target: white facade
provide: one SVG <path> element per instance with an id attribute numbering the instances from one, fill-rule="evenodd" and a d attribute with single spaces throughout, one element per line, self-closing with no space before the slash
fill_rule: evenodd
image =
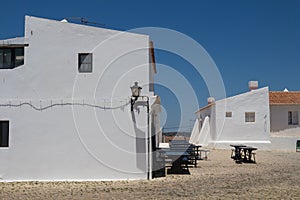
<path id="1" fill-rule="evenodd" d="M 150 96 L 150 106 L 156 98 L 148 86 L 153 76 L 154 70 L 149 61 L 149 37 L 145 35 L 123 32 L 26 16 L 24 43 L 29 44 L 25 49 L 24 65 L 11 69 L 0 69 L 0 120 L 9 120 L 9 147 L 0 147 L 0 180 L 5 181 L 38 180 L 105 180 L 128 179 L 145 179 L 151 175 L 151 160 L 148 153 L 150 149 L 147 143 L 147 134 L 155 134 L 160 130 L 158 116 L 159 109 L 150 109 L 150 118 L 147 124 L 147 110 L 144 101 L 138 101 L 132 113 L 130 106 L 131 87 L 136 80 L 143 87 L 142 95 Z M 78 73 L 78 57 L 80 53 L 92 53 L 92 73 Z M 6 40 L 1 43 L 9 43 L 13 41 Z"/>
<path id="2" fill-rule="evenodd" d="M 268 87 L 254 90 L 242 94 L 214 102 L 196 112 L 199 121 L 203 121 L 207 115 L 210 119 L 210 136 L 209 145 L 213 147 L 222 148 L 229 148 L 229 144 L 240 143 L 260 147 L 260 149 L 265 149 L 269 148 L 270 140 L 269 101 L 268 92 Z M 254 114 L 254 120 L 252 119 Z"/>
<path id="3" fill-rule="evenodd" d="M 300 127 L 296 128 L 291 128 L 276 132 L 271 132 L 271 138 L 272 146 L 272 150 L 279 151 L 290 151 L 295 152 L 296 148 L 296 144 L 297 140 L 300 140 Z"/>
<path id="4" fill-rule="evenodd" d="M 288 119 L 288 112 L 293 111 L 293 112 L 297 112 L 299 114 L 296 116 L 299 116 L 300 110 L 300 105 L 270 105 L 270 118 L 271 128 L 271 132 L 276 132 L 288 129 L 299 127 L 300 121 L 299 123 L 299 118 L 297 119 L 297 123 L 293 124 L 289 124 Z"/>
<path id="5" fill-rule="evenodd" d="M 298 116 L 299 116 L 300 110 L 300 106 L 299 104 L 297 105 L 270 105 L 270 117 L 271 131 L 271 135 L 272 149 L 276 150 L 291 151 L 295 151 L 296 145 L 297 140 L 300 140 L 300 124 Z M 297 113 L 296 116 L 296 120 L 295 117 L 293 123 L 289 123 L 289 118 L 288 114 L 289 112 L 293 112 Z"/>

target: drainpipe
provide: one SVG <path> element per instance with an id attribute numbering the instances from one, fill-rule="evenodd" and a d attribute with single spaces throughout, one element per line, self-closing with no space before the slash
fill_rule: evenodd
<path id="1" fill-rule="evenodd" d="M 151 147 L 150 142 L 150 134 L 151 136 L 150 131 L 150 113 L 149 98 L 150 97 L 146 96 L 147 100 L 147 143 L 148 155 L 147 160 L 148 158 L 147 164 L 148 162 L 147 167 L 147 179 L 150 180 L 151 172 L 150 173 L 151 166 L 151 162 L 150 164 L 151 159 L 151 155 L 150 152 L 151 154 L 150 147 Z"/>

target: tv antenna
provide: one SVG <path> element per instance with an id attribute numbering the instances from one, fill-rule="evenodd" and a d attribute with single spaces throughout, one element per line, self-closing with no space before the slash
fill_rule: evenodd
<path id="1" fill-rule="evenodd" d="M 86 18 L 80 17 L 67 17 L 69 18 L 65 18 L 69 21 L 78 21 L 82 24 L 87 25 L 92 25 L 105 27 L 107 25 L 95 22 L 88 21 Z"/>

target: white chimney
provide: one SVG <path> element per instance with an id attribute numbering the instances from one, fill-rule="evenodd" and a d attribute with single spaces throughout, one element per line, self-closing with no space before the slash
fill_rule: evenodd
<path id="1" fill-rule="evenodd" d="M 211 104 L 215 102 L 215 98 L 213 97 L 209 97 L 207 100 L 208 104 Z"/>
<path id="2" fill-rule="evenodd" d="M 258 89 L 258 81 L 249 81 L 248 86 L 249 84 L 249 90 L 251 91 L 257 89 Z"/>

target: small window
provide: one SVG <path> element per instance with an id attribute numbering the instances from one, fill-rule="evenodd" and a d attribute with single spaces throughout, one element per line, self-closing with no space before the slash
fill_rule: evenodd
<path id="1" fill-rule="evenodd" d="M 288 111 L 288 125 L 298 125 L 298 111 Z"/>
<path id="2" fill-rule="evenodd" d="M 226 118 L 231 118 L 232 116 L 232 112 L 226 112 L 226 116 L 225 114 Z"/>
<path id="3" fill-rule="evenodd" d="M 14 54 L 15 62 L 15 67 L 17 67 L 23 65 L 24 65 L 24 48 L 16 48 L 15 51 L 15 56 Z"/>
<path id="4" fill-rule="evenodd" d="M 255 122 L 255 112 L 246 112 L 245 115 L 245 122 Z"/>
<path id="5" fill-rule="evenodd" d="M 8 147 L 9 145 L 9 121 L 0 121 L 0 147 Z"/>
<path id="6" fill-rule="evenodd" d="M 0 48 L 0 69 L 12 69 L 19 66 L 24 65 L 24 47 L 19 47 L 17 48 Z"/>
<path id="7" fill-rule="evenodd" d="M 91 73 L 92 71 L 92 54 L 90 53 L 79 53 L 78 56 L 78 71 L 81 73 Z"/>

